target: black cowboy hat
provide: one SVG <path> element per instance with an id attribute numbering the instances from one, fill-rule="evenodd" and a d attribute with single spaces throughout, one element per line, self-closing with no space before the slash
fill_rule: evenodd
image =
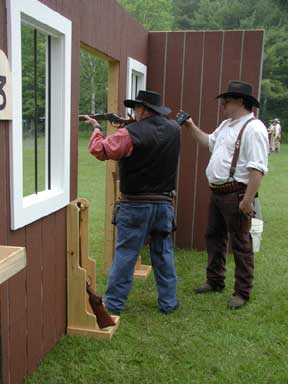
<path id="1" fill-rule="evenodd" d="M 136 100 L 126 99 L 124 102 L 125 107 L 130 108 L 134 108 L 136 104 L 145 106 L 163 116 L 167 115 L 171 112 L 170 108 L 165 106 L 161 106 L 161 97 L 159 93 L 151 91 L 148 91 L 140 90 L 137 95 L 135 99 Z"/>
<path id="2" fill-rule="evenodd" d="M 228 88 L 227 92 L 221 94 L 216 97 L 217 98 L 238 97 L 242 97 L 243 99 L 250 100 L 255 107 L 259 108 L 260 104 L 258 100 L 253 96 L 252 95 L 252 85 L 246 82 L 233 80 L 229 82 Z"/>

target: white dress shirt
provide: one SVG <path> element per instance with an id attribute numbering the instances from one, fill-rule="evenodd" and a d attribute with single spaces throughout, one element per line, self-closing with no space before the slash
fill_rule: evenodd
<path id="1" fill-rule="evenodd" d="M 255 116 L 252 112 L 234 121 L 230 119 L 224 120 L 214 132 L 209 135 L 209 149 L 211 153 L 210 160 L 206 169 L 206 175 L 210 184 L 221 184 L 233 180 L 229 179 L 229 175 L 236 142 L 239 133 L 246 121 Z M 252 169 L 256 169 L 264 174 L 268 173 L 268 158 L 269 144 L 267 130 L 265 126 L 259 119 L 249 122 L 245 129 L 241 141 L 239 156 L 234 177 L 236 181 L 246 184 L 248 184 L 249 174 Z"/>

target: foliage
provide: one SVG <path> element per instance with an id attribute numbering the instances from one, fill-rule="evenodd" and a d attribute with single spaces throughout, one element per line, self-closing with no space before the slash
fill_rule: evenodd
<path id="1" fill-rule="evenodd" d="M 35 85 L 34 44 L 34 29 L 22 23 L 22 88 L 23 100 L 22 98 L 24 136 L 26 136 L 34 132 L 35 102 L 35 87 L 37 83 L 37 109 L 39 130 L 43 132 L 45 126 L 40 118 L 45 116 L 46 86 L 46 46 L 47 36 L 37 30 L 37 43 L 36 47 L 37 57 L 37 64 L 36 68 L 37 72 L 37 81 Z"/>
<path id="2" fill-rule="evenodd" d="M 108 62 L 93 55 L 84 50 L 81 50 L 80 55 L 80 91 L 79 114 L 88 114 L 103 113 L 107 112 L 107 101 L 108 79 Z M 80 131 L 90 131 L 90 126 L 80 122 Z"/>
<path id="3" fill-rule="evenodd" d="M 192 29 L 193 20 L 195 11 L 199 2 L 199 0 L 173 0 L 173 5 L 174 23 L 173 25 L 175 30 L 187 30 Z"/>
<path id="4" fill-rule="evenodd" d="M 173 0 L 117 0 L 121 5 L 126 8 L 129 13 L 133 16 L 148 30 L 152 31 L 171 30 L 173 24 L 172 1 Z"/>

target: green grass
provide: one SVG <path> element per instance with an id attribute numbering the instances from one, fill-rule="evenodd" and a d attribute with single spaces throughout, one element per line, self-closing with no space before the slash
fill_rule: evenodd
<path id="1" fill-rule="evenodd" d="M 103 342 L 81 337 L 64 337 L 52 351 L 46 356 L 39 369 L 27 380 L 26 384 L 70 384 L 74 383 L 101 384 L 122 384 L 126 383 L 157 384 L 183 383 L 207 384 L 288 383 L 288 374 L 287 289 L 288 267 L 287 255 L 288 243 L 287 235 L 288 217 L 287 195 L 288 185 L 288 145 L 283 145 L 280 154 L 270 154 L 270 173 L 264 179 L 260 196 L 265 224 L 261 250 L 255 257 L 255 285 L 250 303 L 240 311 L 230 311 L 226 309 L 226 303 L 232 291 L 233 284 L 234 262 L 230 255 L 227 261 L 227 287 L 222 294 L 197 295 L 193 294 L 193 288 L 205 280 L 206 253 L 176 249 L 176 263 L 179 280 L 179 295 L 181 306 L 178 311 L 168 316 L 160 314 L 157 309 L 155 284 L 152 274 L 146 282 L 135 281 L 128 303 L 129 309 L 121 318 L 121 324 L 111 342 Z M 92 253 L 96 250 L 98 271 L 97 278 L 100 290 L 104 290 L 105 280 L 102 275 L 102 263 L 103 205 L 103 190 L 105 170 L 102 163 L 96 161 L 85 154 L 87 142 L 81 139 L 80 148 L 80 195 L 87 197 L 90 201 L 90 240 Z M 148 254 L 144 251 L 144 261 L 148 262 Z"/>
<path id="2" fill-rule="evenodd" d="M 24 196 L 32 195 L 35 191 L 35 147 L 34 138 L 31 136 L 24 138 L 23 145 L 23 192 Z M 38 143 L 38 191 L 42 191 L 45 190 L 45 136 L 40 136 L 37 141 Z"/>

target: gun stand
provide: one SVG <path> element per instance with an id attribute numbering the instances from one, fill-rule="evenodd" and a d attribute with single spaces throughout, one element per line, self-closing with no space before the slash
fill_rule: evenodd
<path id="1" fill-rule="evenodd" d="M 100 329 L 97 323 L 96 317 L 90 305 L 86 288 L 86 280 L 90 283 L 92 287 L 96 286 L 96 262 L 88 256 L 88 208 L 89 202 L 85 199 L 78 199 L 70 203 L 67 209 L 67 285 L 68 295 L 67 299 L 68 313 L 68 320 L 67 333 L 71 335 L 78 335 L 110 340 L 118 327 L 120 320 L 119 316 L 112 316 L 116 326 Z"/>
<path id="2" fill-rule="evenodd" d="M 146 280 L 150 273 L 152 269 L 152 266 L 148 265 L 143 265 L 142 262 L 141 255 L 139 255 L 134 271 L 134 277 L 139 280 Z M 116 172 L 114 172 L 113 177 L 114 181 L 114 185 L 116 200 L 120 200 L 121 199 L 120 188 L 120 182 L 117 178 Z"/>
<path id="3" fill-rule="evenodd" d="M 140 280 L 146 280 L 150 273 L 152 269 L 152 266 L 142 264 L 141 256 L 139 254 L 139 257 L 135 266 L 134 273 L 134 277 Z"/>

